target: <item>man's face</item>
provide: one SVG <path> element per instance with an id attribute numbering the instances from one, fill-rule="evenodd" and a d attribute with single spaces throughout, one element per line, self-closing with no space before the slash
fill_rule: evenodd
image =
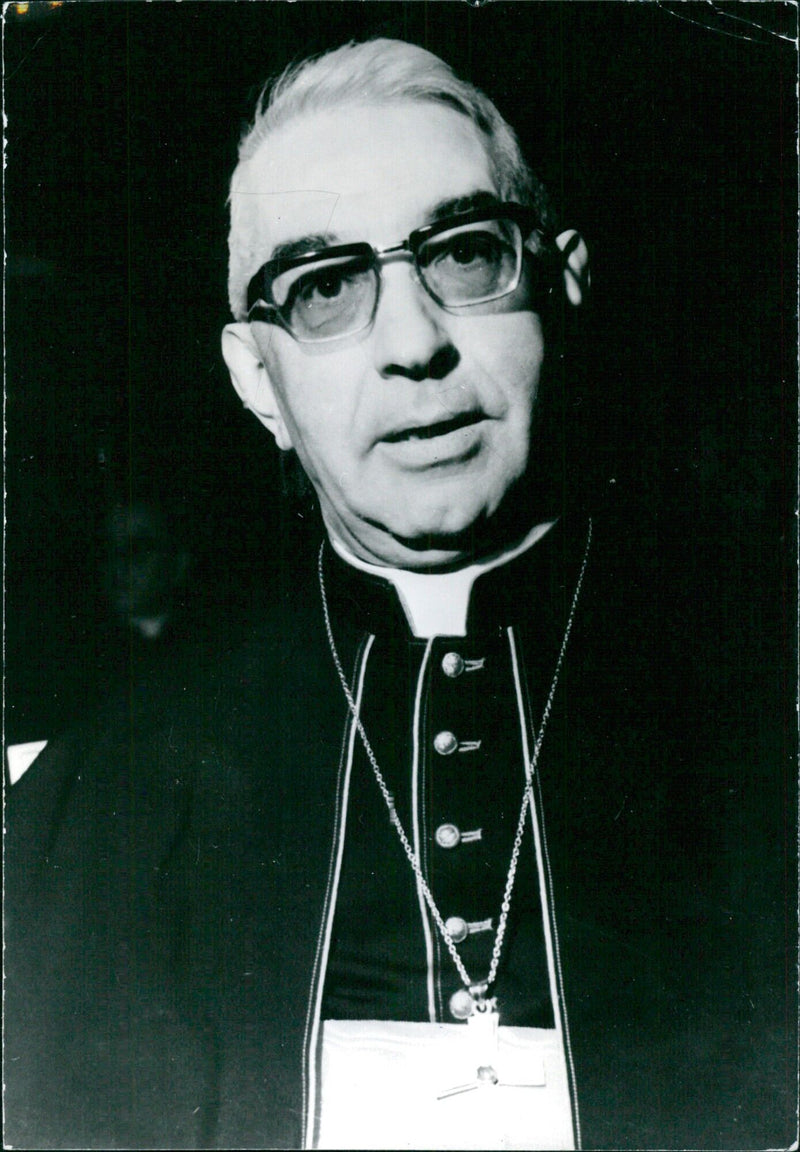
<path id="1" fill-rule="evenodd" d="M 525 281 L 512 296 L 456 314 L 445 312 L 415 281 L 412 263 L 398 260 L 382 267 L 382 288 L 373 325 L 364 332 L 332 345 L 301 344 L 278 325 L 253 321 L 251 331 L 278 410 L 284 444 L 290 442 L 317 491 L 328 530 L 361 558 L 384 564 L 423 568 L 454 561 L 465 553 L 464 537 L 495 515 L 512 485 L 526 472 L 531 448 L 531 425 L 544 351 L 541 321 L 527 304 Z M 263 244 L 259 265 L 269 259 L 277 246 L 314 238 L 308 247 L 366 241 L 378 248 L 393 246 L 436 217 L 446 203 L 482 193 L 498 194 L 484 147 L 471 121 L 446 107 L 410 101 L 392 105 L 351 106 L 297 118 L 275 133 L 251 164 L 245 192 L 262 198 Z"/>

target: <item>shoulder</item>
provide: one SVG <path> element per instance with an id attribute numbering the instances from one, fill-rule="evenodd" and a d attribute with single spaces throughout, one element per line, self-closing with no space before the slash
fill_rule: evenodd
<path id="1" fill-rule="evenodd" d="M 222 792 L 235 795 L 249 787 L 246 777 L 255 761 L 263 773 L 264 756 L 286 707 L 287 694 L 318 657 L 314 644 L 313 606 L 309 604 L 308 578 L 274 580 L 249 598 L 248 607 L 202 630 L 160 665 L 133 670 L 124 684 L 88 717 L 47 742 L 19 780 L 7 789 L 7 862 L 19 861 L 23 876 L 46 855 L 46 847 L 56 839 L 101 844 L 110 825 L 119 830 L 126 814 L 148 824 L 146 842 L 154 846 L 169 836 L 190 805 L 201 803 L 210 811 Z"/>

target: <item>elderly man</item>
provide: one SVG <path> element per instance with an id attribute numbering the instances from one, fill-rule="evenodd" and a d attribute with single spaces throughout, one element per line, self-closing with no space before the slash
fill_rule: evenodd
<path id="1" fill-rule="evenodd" d="M 346 46 L 291 70 L 269 90 L 243 143 L 231 187 L 230 300 L 235 320 L 223 332 L 223 353 L 237 393 L 312 482 L 325 530 L 315 562 L 295 572 L 243 649 L 198 664 L 198 677 L 46 750 L 19 786 L 8 859 L 15 888 L 9 1023 L 7 1116 L 16 1146 L 445 1148 L 754 1147 L 786 1139 L 788 1055 L 778 964 L 783 939 L 771 929 L 772 872 L 759 874 L 760 930 L 753 940 L 748 905 L 720 875 L 731 863 L 724 780 L 705 772 L 706 736 L 691 732 L 684 701 L 698 688 L 690 661 L 670 662 L 679 614 L 662 587 L 628 577 L 636 526 L 616 531 L 570 512 L 556 441 L 565 309 L 581 304 L 589 284 L 586 246 L 574 232 L 562 231 L 511 130 L 488 99 L 421 47 L 381 40 Z"/>

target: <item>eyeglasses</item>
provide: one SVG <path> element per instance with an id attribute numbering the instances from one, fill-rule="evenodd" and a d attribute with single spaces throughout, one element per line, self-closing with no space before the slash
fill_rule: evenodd
<path id="1" fill-rule="evenodd" d="M 526 241 L 537 228 L 536 213 L 514 203 L 464 212 L 414 230 L 404 242 L 379 250 L 364 242 L 330 247 L 295 257 L 274 259 L 264 264 L 249 282 L 247 293 L 247 319 L 280 324 L 300 343 L 322 343 L 357 334 L 372 325 L 379 302 L 382 264 L 399 259 L 412 260 L 418 283 L 439 306 L 452 312 L 495 301 L 515 292 L 520 282 Z M 532 261 L 541 273 L 545 261 Z M 545 295 L 552 291 L 551 284 L 544 284 Z"/>

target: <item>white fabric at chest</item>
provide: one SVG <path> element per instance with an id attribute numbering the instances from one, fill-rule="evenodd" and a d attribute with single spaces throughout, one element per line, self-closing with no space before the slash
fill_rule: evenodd
<path id="1" fill-rule="evenodd" d="M 497 1065 L 498 1084 L 477 1083 L 476 1055 L 465 1024 L 357 1021 L 325 1021 L 323 1035 L 320 1149 L 575 1149 L 567 1072 L 561 1038 L 555 1030 L 500 1026 Z M 475 1085 L 467 1091 L 449 1094 L 453 1088 Z"/>

